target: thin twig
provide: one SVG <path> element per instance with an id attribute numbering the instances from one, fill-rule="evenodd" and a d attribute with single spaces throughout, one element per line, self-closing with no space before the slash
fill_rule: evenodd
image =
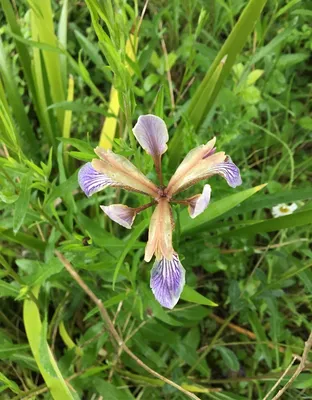
<path id="1" fill-rule="evenodd" d="M 255 340 L 257 339 L 256 335 L 251 331 L 248 330 L 233 323 L 229 323 L 228 326 L 231 330 Z M 281 346 L 277 346 L 274 342 L 267 341 L 269 342 L 266 342 L 268 346 L 269 347 L 273 349 L 277 348 L 280 353 L 285 353 L 285 348 Z M 216 322 L 220 324 L 224 324 L 225 321 L 226 320 L 212 313 L 208 315 L 210 316 L 209 317 L 215 320 Z M 292 356 L 301 361 L 301 357 L 293 352 Z M 205 346 L 208 347 L 209 345 Z"/>
<path id="2" fill-rule="evenodd" d="M 292 361 L 287 368 L 283 373 L 278 380 L 273 386 L 264 398 L 263 400 L 267 400 L 272 393 L 273 393 L 277 386 L 278 386 L 285 376 L 287 376 L 287 375 L 293 364 L 296 360 L 296 357 L 294 357 Z"/>
<path id="3" fill-rule="evenodd" d="M 174 382 L 163 376 L 149 367 L 130 350 L 125 344 L 119 335 L 113 324 L 107 311 L 102 302 L 92 291 L 85 283 L 74 269 L 70 263 L 59 251 L 55 251 L 55 253 L 66 269 L 72 277 L 90 298 L 97 306 L 104 321 L 107 325 L 108 330 L 113 339 L 116 341 L 120 348 L 124 351 L 140 366 L 152 375 L 172 386 L 189 397 L 196 400 L 201 400 L 196 395 L 186 390 L 182 387 Z"/>
<path id="4" fill-rule="evenodd" d="M 305 345 L 301 360 L 296 370 L 290 379 L 286 384 L 276 395 L 272 400 L 278 400 L 292 384 L 302 371 L 305 369 L 308 356 L 310 349 L 311 351 L 312 343 L 312 331 L 311 331 L 308 339 L 305 343 Z M 282 378 L 283 377 L 281 377 L 275 386 L 275 387 L 281 382 Z"/>

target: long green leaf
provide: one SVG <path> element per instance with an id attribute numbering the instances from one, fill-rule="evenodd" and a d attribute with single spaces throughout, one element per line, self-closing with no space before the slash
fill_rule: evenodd
<path id="1" fill-rule="evenodd" d="M 278 230 L 300 226 L 308 225 L 312 223 L 312 209 L 307 211 L 299 212 L 289 215 L 277 218 L 273 218 L 268 220 L 259 222 L 239 229 L 230 231 L 222 234 L 223 237 L 252 235 L 260 233 L 267 232 L 278 231 Z"/>
<path id="2" fill-rule="evenodd" d="M 197 89 L 185 114 L 196 130 L 201 125 L 212 106 L 226 78 L 229 74 L 237 56 L 243 48 L 267 0 L 250 0 L 230 34 L 215 59 L 202 82 Z M 179 127 L 174 135 L 169 148 L 170 164 L 172 168 L 177 164 L 183 152 L 183 130 Z M 215 72 L 225 56 L 227 56 L 226 61 L 215 83 L 214 76 Z"/>
<path id="3" fill-rule="evenodd" d="M 55 400 L 72 400 L 74 399 L 59 369 L 45 338 L 43 338 L 43 327 L 37 305 L 31 300 L 25 300 L 23 313 L 25 328 L 28 340 L 33 354 L 39 369 L 44 380 L 49 389 L 52 396 Z M 45 350 L 47 353 L 43 363 L 41 352 L 43 344 L 45 344 Z M 35 297 L 38 297 L 39 291 L 39 286 L 33 289 L 33 293 Z"/>
<path id="4" fill-rule="evenodd" d="M 57 39 L 54 31 L 52 9 L 50 0 L 27 0 L 31 7 L 32 25 L 32 30 L 35 30 L 34 40 L 45 43 L 52 46 L 57 47 Z M 54 103 L 65 101 L 65 90 L 63 83 L 61 69 L 60 55 L 56 53 L 45 50 L 42 50 L 43 57 L 49 85 L 50 95 Z M 60 109 L 56 111 L 60 131 L 63 126 L 64 111 Z"/>
<path id="5" fill-rule="evenodd" d="M 211 306 L 215 307 L 217 304 L 207 298 L 199 293 L 195 290 L 187 285 L 185 285 L 182 293 L 181 294 L 181 299 L 194 303 L 199 304 Z"/>
<path id="6" fill-rule="evenodd" d="M 27 115 L 25 109 L 24 105 L 19 94 L 19 90 L 15 82 L 15 78 L 12 72 L 12 68 L 8 60 L 8 58 L 0 36 L 0 75 L 3 81 L 8 101 L 12 109 L 15 121 L 19 128 L 18 134 L 15 129 L 16 136 L 20 136 L 23 140 L 22 141 L 23 149 L 24 147 L 26 154 L 28 151 L 30 155 L 34 156 L 36 152 L 37 146 L 35 146 L 36 140 L 31 126 Z"/>
<path id="7" fill-rule="evenodd" d="M 206 211 L 199 216 L 195 219 L 191 219 L 188 214 L 187 210 L 183 210 L 180 217 L 181 230 L 181 234 L 185 235 L 195 231 L 197 232 L 205 230 L 208 222 L 222 215 L 233 208 L 237 206 L 244 201 L 259 191 L 267 185 L 263 184 L 250 189 L 248 189 L 242 192 L 236 193 L 223 199 L 217 201 L 210 204 Z"/>

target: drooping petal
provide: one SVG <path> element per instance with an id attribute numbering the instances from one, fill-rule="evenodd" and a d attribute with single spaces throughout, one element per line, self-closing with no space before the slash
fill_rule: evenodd
<path id="1" fill-rule="evenodd" d="M 115 222 L 124 227 L 128 229 L 131 229 L 133 223 L 136 216 L 136 208 L 131 208 L 125 205 L 119 204 L 113 204 L 115 205 L 105 206 L 100 206 L 100 207 L 108 217 L 112 219 Z"/>
<path id="2" fill-rule="evenodd" d="M 169 138 L 167 128 L 165 122 L 159 117 L 154 115 L 148 114 L 139 117 L 137 122 L 133 129 L 133 132 L 137 140 L 144 150 L 154 158 L 163 154 L 167 149 L 167 142 Z"/>
<path id="3" fill-rule="evenodd" d="M 100 191 L 114 183 L 108 176 L 95 170 L 90 162 L 88 162 L 79 170 L 78 177 L 78 181 L 81 188 L 88 197 L 99 191 Z"/>
<path id="4" fill-rule="evenodd" d="M 239 168 L 235 165 L 230 157 L 231 156 L 226 156 L 226 157 L 225 161 L 219 164 L 217 164 L 211 167 L 211 174 L 210 176 L 214 174 L 218 174 L 222 176 L 227 182 L 230 187 L 234 188 L 242 184 L 242 182 Z"/>
<path id="5" fill-rule="evenodd" d="M 187 200 L 189 203 L 188 210 L 190 215 L 193 219 L 202 213 L 207 208 L 210 201 L 211 191 L 211 186 L 207 183 L 204 187 L 202 194 L 196 195 L 192 197 Z"/>
<path id="6" fill-rule="evenodd" d="M 171 309 L 176 305 L 180 297 L 182 291 L 185 284 L 185 270 L 182 265 L 177 254 L 174 254 L 171 261 L 164 258 L 156 260 L 151 271 L 150 286 L 157 301 L 164 307 Z"/>
<path id="7" fill-rule="evenodd" d="M 155 209 L 151 219 L 150 224 L 148 236 L 148 240 L 145 251 L 145 261 L 149 262 L 153 256 L 155 254 L 158 259 L 164 257 L 169 260 L 171 260 L 173 255 L 172 238 L 173 221 L 172 220 L 171 209 L 167 199 L 164 198 L 159 200 L 158 204 Z"/>
<path id="8" fill-rule="evenodd" d="M 209 141 L 205 145 L 201 145 L 191 150 L 185 157 L 170 180 L 167 187 L 168 193 L 171 194 L 175 193 L 177 187 L 179 187 L 179 181 L 190 171 L 202 160 L 207 158 L 212 155 L 215 151 L 215 146 L 216 139 L 215 137 Z"/>
<path id="9" fill-rule="evenodd" d="M 122 156 L 114 153 L 110 150 L 105 150 L 98 147 L 94 151 L 102 160 L 96 159 L 92 160 L 92 167 L 99 172 L 103 173 L 116 182 L 122 187 L 128 190 L 147 194 L 155 198 L 158 197 L 158 187 L 151 181 L 129 161 L 129 160 Z"/>

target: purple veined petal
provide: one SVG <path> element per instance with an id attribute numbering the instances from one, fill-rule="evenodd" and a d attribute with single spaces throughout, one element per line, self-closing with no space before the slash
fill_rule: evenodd
<path id="1" fill-rule="evenodd" d="M 133 129 L 133 132 L 137 140 L 144 150 L 153 157 L 161 156 L 167 149 L 167 143 L 169 138 L 167 128 L 165 123 L 160 117 L 150 114 L 139 117 L 137 122 Z"/>
<path id="2" fill-rule="evenodd" d="M 164 307 L 171 309 L 176 305 L 180 297 L 182 291 L 185 284 L 185 270 L 180 262 L 177 254 L 174 254 L 171 261 L 164 258 L 156 260 L 151 271 L 150 284 L 151 289 L 157 301 Z"/>
<path id="3" fill-rule="evenodd" d="M 155 198 L 159 196 L 159 191 L 156 185 L 143 174 L 137 167 L 124 157 L 109 150 L 107 150 L 97 147 L 94 152 L 101 158 L 92 160 L 92 166 L 95 170 L 104 174 L 117 184 L 115 185 L 130 191 L 133 191 L 143 193 Z"/>
<path id="4" fill-rule="evenodd" d="M 189 203 L 189 205 L 188 210 L 190 215 L 193 219 L 205 211 L 209 204 L 211 195 L 211 186 L 207 183 L 204 187 L 202 194 L 191 197 L 193 198 L 188 199 Z"/>
<path id="5" fill-rule="evenodd" d="M 95 193 L 102 190 L 108 186 L 112 185 L 114 183 L 109 177 L 104 174 L 97 171 L 93 168 L 91 162 L 87 162 L 79 171 L 78 176 L 78 181 L 81 188 L 85 194 L 89 197 Z"/>
<path id="6" fill-rule="evenodd" d="M 230 187 L 234 188 L 242 184 L 242 180 L 240 175 L 240 171 L 238 167 L 234 164 L 230 156 L 226 156 L 226 158 L 224 162 L 214 165 L 211 169 L 212 175 L 214 174 L 218 174 L 222 176 L 227 182 Z"/>
<path id="7" fill-rule="evenodd" d="M 104 213 L 115 222 L 124 227 L 128 229 L 131 229 L 133 223 L 136 216 L 136 208 L 131 208 L 125 205 L 119 204 L 113 204 L 115 205 L 105 206 L 100 206 Z"/>

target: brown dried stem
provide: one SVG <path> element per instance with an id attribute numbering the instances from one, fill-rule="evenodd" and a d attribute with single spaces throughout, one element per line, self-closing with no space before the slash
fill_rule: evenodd
<path id="1" fill-rule="evenodd" d="M 283 388 L 279 390 L 272 400 L 278 400 L 292 384 L 299 375 L 305 368 L 307 363 L 309 351 L 311 350 L 312 344 L 312 331 L 311 331 L 308 339 L 305 343 L 305 345 L 303 353 L 299 364 L 297 368 L 292 376 Z M 271 389 L 268 394 L 267 394 L 263 400 L 264 400 L 268 399 L 271 394 L 280 383 L 282 380 L 287 374 L 292 365 L 297 358 L 298 357 L 295 357 L 289 366 L 279 379 Z"/>
<path id="2" fill-rule="evenodd" d="M 83 281 L 70 263 L 59 251 L 55 251 L 56 256 L 57 256 L 71 276 L 96 305 L 98 308 L 102 318 L 105 323 L 106 323 L 108 331 L 112 338 L 117 342 L 118 346 L 132 358 L 135 362 L 149 373 L 154 376 L 175 388 L 186 395 L 191 399 L 200 400 L 196 395 L 190 392 L 174 382 L 155 371 L 148 366 L 133 353 L 125 344 L 115 328 L 107 311 L 102 302 Z"/>

